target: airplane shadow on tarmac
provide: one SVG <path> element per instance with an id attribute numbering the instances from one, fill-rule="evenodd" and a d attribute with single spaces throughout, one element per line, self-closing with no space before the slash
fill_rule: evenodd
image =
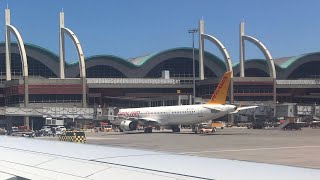
<path id="1" fill-rule="evenodd" d="M 218 136 L 223 135 L 221 136 L 230 135 L 248 135 L 248 133 L 209 133 L 205 134 L 199 134 L 197 135 L 204 136 Z"/>
<path id="2" fill-rule="evenodd" d="M 196 134 L 193 132 L 183 132 L 175 133 L 167 131 L 162 131 L 149 133 L 145 133 L 142 131 L 135 131 L 131 132 L 123 132 L 115 134 L 107 134 L 103 136 L 114 135 L 137 135 L 154 134 L 165 134 L 182 135 L 190 135 L 207 136 L 213 136 L 236 135 L 248 135 L 248 133 L 243 133 L 236 132 L 238 133 L 231 132 L 233 133 L 227 132 L 212 133 L 200 134 Z"/>

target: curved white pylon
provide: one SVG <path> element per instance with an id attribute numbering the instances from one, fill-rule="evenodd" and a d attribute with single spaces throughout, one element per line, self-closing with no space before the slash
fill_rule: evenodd
<path id="1" fill-rule="evenodd" d="M 23 41 L 20 34 L 17 29 L 13 26 L 11 25 L 7 25 L 8 30 L 10 30 L 17 40 L 17 43 L 18 45 L 21 58 L 22 66 L 23 76 L 28 76 L 28 67 L 26 51 L 24 45 Z"/>
<path id="2" fill-rule="evenodd" d="M 227 71 L 232 71 L 232 65 L 229 54 L 228 53 L 226 49 L 222 43 L 216 38 L 210 35 L 206 34 L 201 34 L 201 38 L 207 39 L 208 40 L 217 46 L 220 51 L 222 54 L 224 58 L 226 66 Z M 233 77 L 233 73 L 232 72 L 231 77 Z"/>
<path id="3" fill-rule="evenodd" d="M 75 34 L 69 29 L 64 27 L 62 29 L 64 33 L 68 35 L 71 39 L 77 50 L 77 52 L 79 60 L 80 76 L 81 77 L 85 78 L 86 77 L 85 64 L 83 52 L 79 41 Z"/>
<path id="4" fill-rule="evenodd" d="M 270 77 L 274 78 L 275 80 L 276 76 L 276 72 L 274 62 L 270 53 L 264 44 L 257 39 L 251 36 L 245 35 L 243 35 L 243 40 L 246 40 L 254 44 L 261 50 L 264 55 L 266 59 L 268 64 Z"/>

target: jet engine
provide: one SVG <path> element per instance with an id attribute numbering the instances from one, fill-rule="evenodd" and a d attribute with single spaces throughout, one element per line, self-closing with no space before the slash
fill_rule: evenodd
<path id="1" fill-rule="evenodd" d="M 125 131 L 131 131 L 136 130 L 138 124 L 139 123 L 135 121 L 125 120 L 120 123 L 120 128 Z"/>

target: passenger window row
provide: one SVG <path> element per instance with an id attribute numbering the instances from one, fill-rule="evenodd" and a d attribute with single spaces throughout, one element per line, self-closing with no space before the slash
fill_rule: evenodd
<path id="1" fill-rule="evenodd" d="M 172 114 L 176 114 L 189 113 L 194 113 L 197 111 L 175 111 L 173 112 L 172 113 Z M 168 112 L 151 112 L 149 113 L 139 113 L 142 114 L 168 114 Z"/>
<path id="2" fill-rule="evenodd" d="M 175 114 L 188 113 L 195 113 L 195 111 L 176 111 L 171 113 Z"/>

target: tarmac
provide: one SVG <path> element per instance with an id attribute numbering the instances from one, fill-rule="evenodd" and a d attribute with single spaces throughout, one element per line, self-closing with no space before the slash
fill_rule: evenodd
<path id="1" fill-rule="evenodd" d="M 266 163 L 311 168 L 320 169 L 320 129 L 304 128 L 300 131 L 285 131 L 277 129 L 257 129 L 257 130 L 242 128 L 225 128 L 213 134 L 194 134 L 188 129 L 184 129 L 179 133 L 173 133 L 169 130 L 155 131 L 152 133 L 145 133 L 136 131 L 128 133 L 112 132 L 97 132 L 99 133 L 89 132 L 86 133 L 88 144 L 104 145 L 128 148 L 145 149 L 155 151 L 169 152 L 173 153 L 216 158 L 237 160 Z"/>

